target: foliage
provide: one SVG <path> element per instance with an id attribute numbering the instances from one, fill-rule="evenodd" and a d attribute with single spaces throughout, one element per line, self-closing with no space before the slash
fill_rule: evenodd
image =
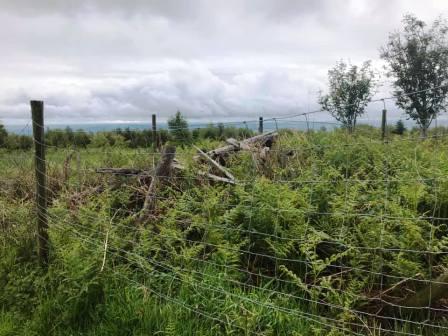
<path id="1" fill-rule="evenodd" d="M 174 144 L 183 146 L 191 143 L 191 133 L 188 127 L 188 123 L 179 110 L 173 117 L 168 120 L 168 127 Z"/>
<path id="2" fill-rule="evenodd" d="M 7 137 L 5 142 L 4 147 L 10 150 L 28 150 L 32 148 L 33 142 L 32 138 L 30 136 L 13 134 L 14 133 L 9 133 Z"/>
<path id="3" fill-rule="evenodd" d="M 147 129 L 138 130 L 127 128 L 123 129 L 119 128 L 113 131 L 90 132 L 80 129 L 73 131 L 69 126 L 64 129 L 47 129 L 45 133 L 45 141 L 47 146 L 61 148 L 100 148 L 106 146 L 117 146 L 131 148 L 147 148 L 152 147 L 153 138 L 151 130 Z M 188 139 L 198 141 L 204 139 L 223 140 L 230 137 L 238 139 L 245 138 L 251 136 L 254 132 L 246 128 L 238 128 L 221 124 L 215 125 L 211 124 L 206 127 L 194 129 L 191 133 L 189 132 L 179 136 L 183 137 L 185 135 Z M 6 148 L 9 150 L 28 150 L 32 148 L 33 142 L 31 135 L 21 135 L 5 132 L 3 136 L 1 130 L 5 128 L 0 123 L 0 148 Z M 160 144 L 164 144 L 177 135 L 165 129 L 159 129 L 157 132 Z"/>
<path id="4" fill-rule="evenodd" d="M 319 102 L 323 110 L 330 112 L 333 117 L 340 122 L 352 132 L 356 125 L 357 118 L 364 113 L 365 108 L 373 95 L 373 89 L 375 85 L 375 77 L 368 60 L 360 67 L 340 60 L 335 67 L 328 71 L 329 87 L 329 93 L 325 95 L 320 95 Z"/>
<path id="5" fill-rule="evenodd" d="M 406 130 L 406 128 L 402 120 L 398 120 L 396 123 L 394 128 L 392 132 L 395 134 L 399 135 L 403 135 Z"/>
<path id="6" fill-rule="evenodd" d="M 344 130 L 308 132 L 281 131 L 264 167 L 256 164 L 252 153 L 242 152 L 228 157 L 227 166 L 240 182 L 237 186 L 214 184 L 195 175 L 201 164 L 186 160 L 195 154 L 194 147 L 178 148 L 177 158 L 188 168 L 158 191 L 157 212 L 145 226 L 136 226 L 133 217 L 142 204 L 142 181 L 133 178 L 99 177 L 87 170 L 72 175 L 64 186 L 50 185 L 50 219 L 51 261 L 48 272 L 41 271 L 36 260 L 33 209 L 33 179 L 25 173 L 32 168 L 32 155 L 27 152 L 1 152 L 0 178 L 14 181 L 0 188 L 0 335 L 145 335 L 149 334 L 202 335 L 345 335 L 353 332 L 376 335 L 384 331 L 438 335 L 433 329 L 409 323 L 380 324 L 379 320 L 361 313 L 382 310 L 387 317 L 387 304 L 376 299 L 381 292 L 385 301 L 406 296 L 419 288 L 419 283 L 405 278 L 432 279 L 444 271 L 447 250 L 448 185 L 445 178 L 448 154 L 435 149 L 446 146 L 444 138 L 421 141 L 415 134 L 408 139 L 392 134 L 388 143 L 380 142 L 378 129 L 359 125 L 356 133 L 348 136 Z M 117 134 L 114 146 L 103 133 L 95 142 L 106 150 L 79 149 L 82 165 L 88 168 L 107 166 L 146 167 L 153 165 L 151 157 L 128 147 L 124 135 Z M 69 149 L 56 149 L 48 151 L 49 181 L 59 180 Z M 221 144 L 218 140 L 205 139 L 196 144 L 209 149 Z M 446 325 L 443 314 L 431 317 L 431 322 Z M 410 320 L 409 315 L 396 311 L 392 318 Z M 105 188 L 100 194 L 91 192 L 97 185 Z M 106 235 L 108 239 L 104 269 L 103 264 Z M 292 154 L 285 155 L 285 149 L 292 149 Z M 428 258 L 428 249 L 435 253 Z"/>
<path id="7" fill-rule="evenodd" d="M 446 98 L 448 91 L 448 25 L 446 21 L 441 18 L 437 20 L 428 28 L 426 23 L 411 15 L 406 15 L 403 20 L 404 31 L 391 34 L 387 45 L 382 48 L 381 56 L 389 65 L 390 70 L 389 74 L 395 77 L 394 86 L 397 106 L 405 111 L 411 119 L 415 120 L 419 125 L 423 136 L 425 136 L 432 121 L 446 106 Z"/>
<path id="8" fill-rule="evenodd" d="M 226 126 L 221 123 L 216 124 L 211 123 L 206 127 L 193 129 L 192 134 L 193 139 L 197 141 L 197 140 L 204 139 L 221 140 L 222 141 L 229 138 L 242 139 L 253 136 L 254 132 L 246 128 L 237 128 L 233 126 Z"/>

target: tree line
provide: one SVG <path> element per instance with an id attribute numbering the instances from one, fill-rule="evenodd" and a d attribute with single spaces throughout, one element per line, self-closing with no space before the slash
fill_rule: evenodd
<path id="1" fill-rule="evenodd" d="M 128 128 L 118 128 L 111 131 L 93 132 L 89 132 L 82 129 L 74 130 L 69 127 L 62 129 L 47 129 L 45 133 L 45 142 L 48 146 L 61 148 L 74 147 L 82 148 L 91 147 L 103 147 L 112 146 L 132 148 L 148 147 L 153 145 L 153 135 L 150 129 L 135 130 Z M 222 140 L 229 138 L 235 138 L 239 139 L 249 137 L 255 132 L 247 128 L 228 126 L 221 123 L 215 124 L 211 123 L 204 127 L 194 129 L 190 129 L 187 121 L 179 110 L 173 117 L 168 120 L 168 129 L 158 129 L 157 134 L 159 144 L 163 144 L 170 141 L 178 145 L 187 145 L 194 141 L 201 139 Z M 29 135 L 20 135 L 8 132 L 2 124 L 0 124 L 0 148 L 5 148 L 9 150 L 27 150 L 31 148 L 33 144 L 33 138 Z"/>

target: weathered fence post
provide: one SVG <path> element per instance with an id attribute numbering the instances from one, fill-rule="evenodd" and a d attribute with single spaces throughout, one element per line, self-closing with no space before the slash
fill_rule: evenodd
<path id="1" fill-rule="evenodd" d="M 37 221 L 38 253 L 41 264 L 45 266 L 48 262 L 48 238 L 47 205 L 46 167 L 45 154 L 44 123 L 44 105 L 43 101 L 37 101 L 33 100 L 30 102 L 32 118 L 33 126 L 33 135 L 35 147 L 35 164 L 36 186 Z"/>
<path id="2" fill-rule="evenodd" d="M 386 125 L 387 121 L 386 120 L 387 116 L 387 112 L 384 101 L 383 99 L 384 107 L 384 109 L 382 111 L 381 131 L 381 139 L 384 141 L 386 137 Z"/>
<path id="3" fill-rule="evenodd" d="M 175 157 L 176 147 L 172 145 L 166 145 L 162 151 L 160 159 L 154 171 L 150 185 L 146 195 L 143 207 L 139 214 L 138 221 L 140 223 L 142 223 L 150 217 L 154 210 L 156 201 L 157 200 L 156 193 L 159 184 L 168 179 L 171 173 L 172 163 Z"/>
<path id="4" fill-rule="evenodd" d="M 157 127 L 156 122 L 156 114 L 152 114 L 152 135 L 153 147 L 154 151 L 157 151 L 158 147 Z"/>
<path id="5" fill-rule="evenodd" d="M 263 132 L 263 117 L 260 116 L 259 119 L 259 124 L 258 131 L 261 135 Z"/>

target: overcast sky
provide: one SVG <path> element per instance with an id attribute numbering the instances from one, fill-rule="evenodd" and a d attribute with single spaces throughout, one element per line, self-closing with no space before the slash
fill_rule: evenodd
<path id="1" fill-rule="evenodd" d="M 0 119 L 7 123 L 22 123 L 29 120 L 29 99 L 43 99 L 46 104 L 46 118 L 48 122 L 148 121 L 154 112 L 163 120 L 179 109 L 191 119 L 226 120 L 298 113 L 315 109 L 318 90 L 325 89 L 327 70 L 342 58 L 358 64 L 370 58 L 376 67 L 381 68 L 378 49 L 387 41 L 388 33 L 400 28 L 403 14 L 414 13 L 420 18 L 431 21 L 441 14 L 448 16 L 448 0 L 252 0 L 160 0 L 0 0 L 1 43 L 0 64 Z M 388 93 L 384 87 L 379 94 Z"/>

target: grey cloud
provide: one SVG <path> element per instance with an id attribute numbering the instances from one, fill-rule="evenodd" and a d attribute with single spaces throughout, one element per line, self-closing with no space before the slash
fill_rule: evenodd
<path id="1" fill-rule="evenodd" d="M 170 71 L 155 74 L 136 80 L 123 80 L 119 78 L 100 79 L 83 82 L 80 78 L 80 86 L 88 89 L 78 90 L 69 84 L 60 82 L 58 91 L 47 90 L 45 97 L 48 112 L 46 117 L 55 121 L 79 119 L 90 121 L 130 120 L 139 121 L 146 120 L 151 113 L 156 113 L 163 119 L 171 115 L 178 109 L 182 111 L 191 118 L 236 118 L 255 117 L 262 113 L 274 114 L 280 110 L 287 113 L 296 112 L 303 108 L 300 101 L 308 98 L 299 96 L 310 83 L 303 80 L 294 69 L 280 69 L 261 72 L 241 73 L 225 78 L 211 71 L 205 66 L 197 62 L 186 64 Z M 28 106 L 21 103 L 33 97 L 25 95 L 21 90 L 15 93 L 16 98 L 0 104 L 0 113 L 9 119 L 20 118 L 28 113 Z M 30 87 L 28 92 L 36 92 L 35 88 Z"/>
<path id="2" fill-rule="evenodd" d="M 327 69 L 342 57 L 358 63 L 368 59 L 378 60 L 378 48 L 386 41 L 388 32 L 398 28 L 403 13 L 415 11 L 425 19 L 431 19 L 447 9 L 443 1 L 431 0 L 424 3 L 417 0 L 316 0 L 312 1 L 274 0 L 227 1 L 121 0 L 40 0 L 0 0 L 0 21 L 4 27 L 0 31 L 0 38 L 4 52 L 0 54 L 0 120 L 27 120 L 29 112 L 27 102 L 31 98 L 46 99 L 48 118 L 55 121 L 70 120 L 144 120 L 155 111 L 165 118 L 179 108 L 192 118 L 244 118 L 261 114 L 270 115 L 290 113 L 316 107 L 316 91 L 325 87 Z"/>

